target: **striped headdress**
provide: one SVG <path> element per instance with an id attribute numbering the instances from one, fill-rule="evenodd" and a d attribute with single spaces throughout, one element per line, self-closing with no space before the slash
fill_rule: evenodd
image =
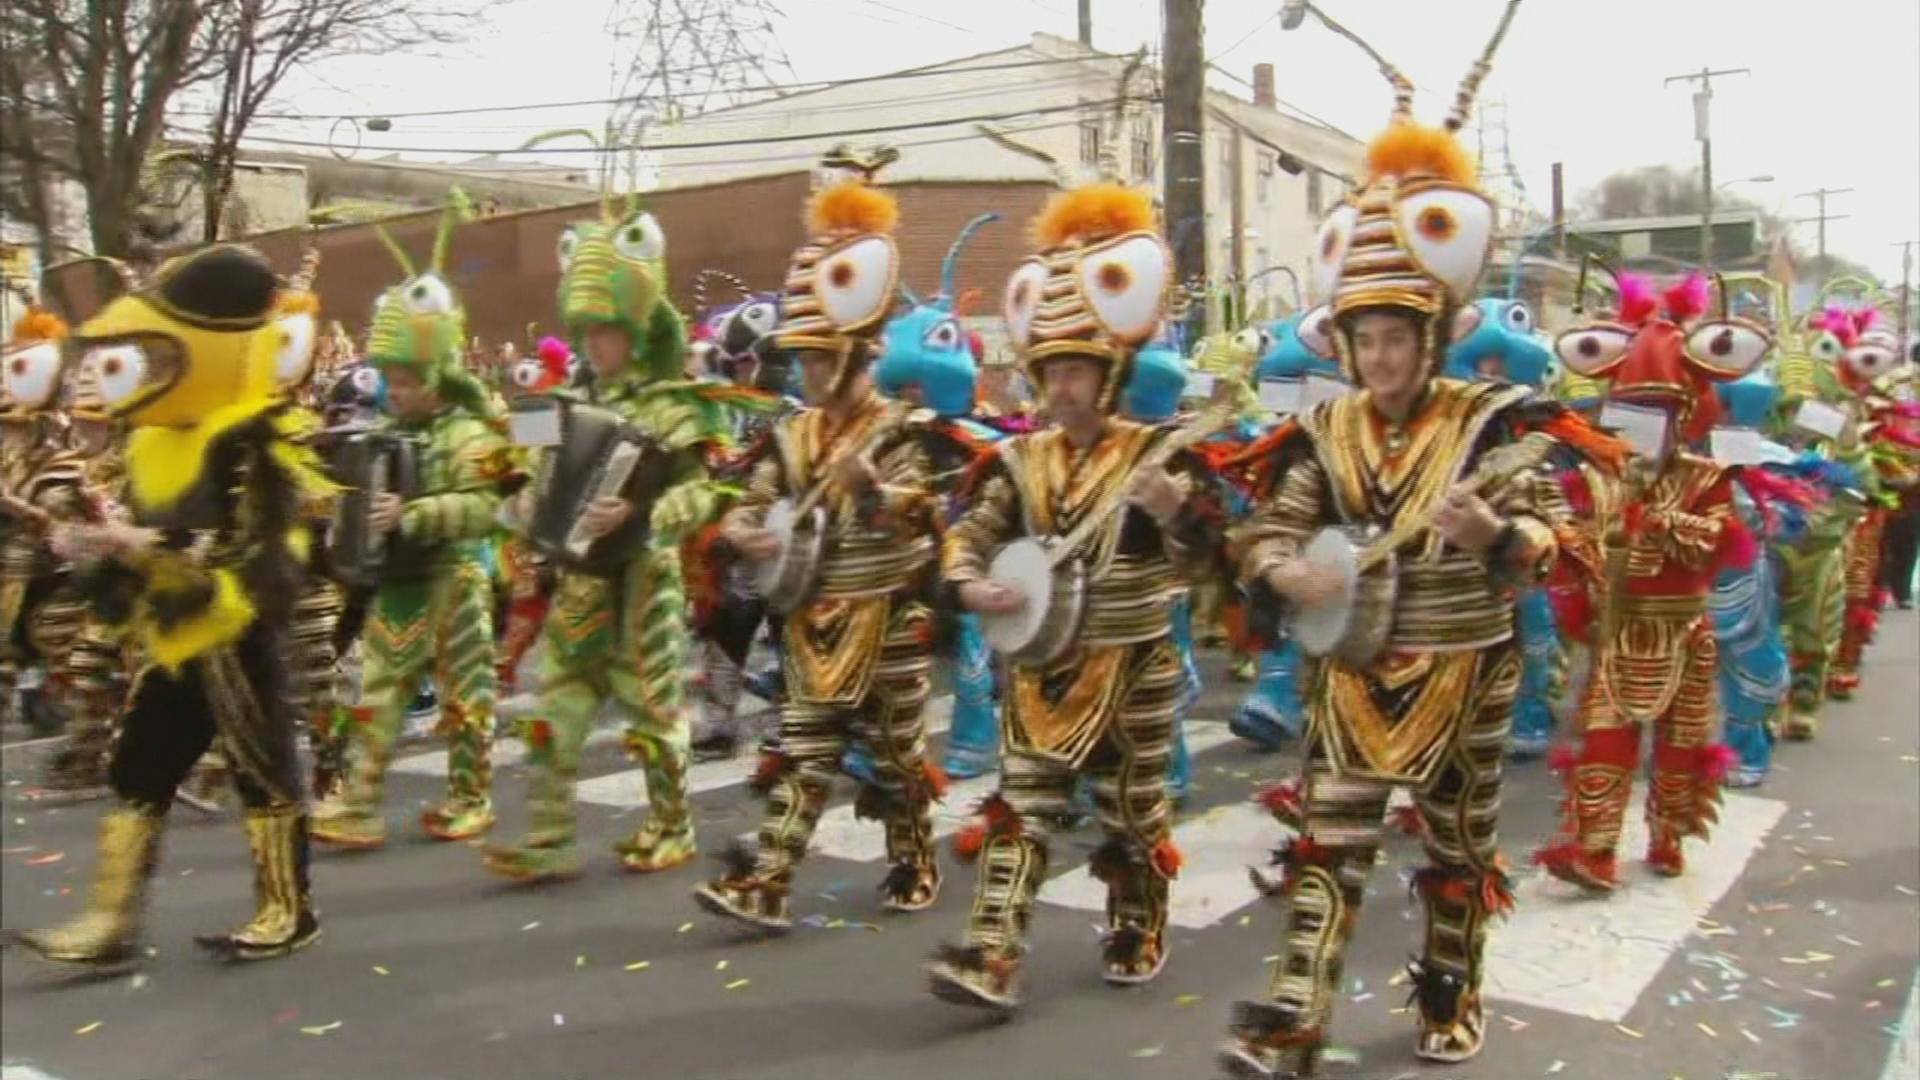
<path id="1" fill-rule="evenodd" d="M 836 356 L 835 392 L 874 356 L 874 343 L 894 305 L 900 277 L 899 254 L 892 234 L 899 218 L 896 200 L 873 185 L 873 174 L 898 155 L 882 147 L 845 178 L 834 181 L 814 194 L 807 207 L 808 240 L 792 256 L 780 303 L 780 319 L 774 342 L 782 350 L 827 352 Z M 845 165 L 845 151 L 837 149 L 829 164 Z"/>

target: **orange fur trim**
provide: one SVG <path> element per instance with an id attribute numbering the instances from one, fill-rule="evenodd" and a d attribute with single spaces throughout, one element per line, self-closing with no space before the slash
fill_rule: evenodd
<path id="1" fill-rule="evenodd" d="M 317 295 L 309 291 L 288 289 L 280 292 L 275 299 L 275 315 L 281 317 L 298 314 L 318 315 L 320 307 Z"/>
<path id="2" fill-rule="evenodd" d="M 1100 241 L 1127 233 L 1152 229 L 1155 224 L 1155 212 L 1150 192 L 1104 181 L 1054 195 L 1032 226 L 1034 240 L 1045 251 L 1075 242 L 1084 243 Z"/>
<path id="3" fill-rule="evenodd" d="M 56 314 L 37 307 L 31 307 L 13 324 L 11 343 L 16 345 L 42 341 L 60 341 L 69 334 L 68 324 Z"/>
<path id="4" fill-rule="evenodd" d="M 1467 151 L 1452 134 L 1442 129 L 1403 120 L 1394 123 L 1372 140 L 1367 149 L 1367 158 L 1370 180 L 1390 175 L 1405 179 L 1430 176 L 1470 186 L 1477 183 L 1477 167 Z"/>
<path id="5" fill-rule="evenodd" d="M 845 233 L 890 233 L 896 226 L 899 214 L 897 202 L 892 196 L 857 180 L 848 180 L 823 189 L 814 195 L 807 206 L 807 224 L 815 236 Z"/>

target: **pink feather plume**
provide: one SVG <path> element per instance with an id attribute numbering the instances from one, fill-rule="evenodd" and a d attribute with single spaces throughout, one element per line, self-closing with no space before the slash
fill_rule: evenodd
<path id="1" fill-rule="evenodd" d="M 1813 329 L 1825 331 L 1834 335 L 1841 343 L 1843 347 L 1851 347 L 1856 341 L 1858 333 L 1853 319 L 1845 308 L 1837 304 L 1829 304 L 1824 310 L 1810 319 L 1809 324 Z"/>
<path id="2" fill-rule="evenodd" d="M 1622 273 L 1619 277 L 1619 320 L 1626 325 L 1637 325 L 1653 314 L 1659 307 L 1652 280 L 1646 276 L 1630 273 Z"/>
<path id="3" fill-rule="evenodd" d="M 1704 314 L 1708 309 L 1711 298 L 1711 284 L 1705 274 L 1695 271 L 1664 293 L 1663 300 L 1668 317 L 1675 322 L 1684 323 Z"/>
<path id="4" fill-rule="evenodd" d="M 1724 743 L 1716 743 L 1703 748 L 1701 752 L 1701 771 L 1706 779 L 1717 782 L 1724 779 L 1739 761 L 1738 753 Z"/>

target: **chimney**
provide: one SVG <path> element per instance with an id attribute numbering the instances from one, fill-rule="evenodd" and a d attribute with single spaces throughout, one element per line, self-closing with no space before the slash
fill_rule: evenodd
<path id="1" fill-rule="evenodd" d="M 1268 63 L 1261 63 L 1254 66 L 1252 83 L 1254 104 L 1271 109 L 1277 109 L 1277 97 L 1275 91 L 1274 66 Z"/>

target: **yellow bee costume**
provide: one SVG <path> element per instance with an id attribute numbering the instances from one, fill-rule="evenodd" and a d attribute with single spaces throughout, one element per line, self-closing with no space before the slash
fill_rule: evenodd
<path id="1" fill-rule="evenodd" d="M 142 901 L 175 789 L 217 735 L 229 754 L 254 859 L 256 913 L 238 931 L 196 939 L 218 955 L 238 961 L 283 955 L 316 940 L 321 931 L 308 889 L 308 834 L 288 699 L 284 639 L 307 543 L 300 522 L 302 505 L 328 488 L 311 457 L 296 445 L 298 421 L 274 389 L 275 356 L 286 336 L 272 331 L 277 285 L 269 265 L 247 248 L 220 246 L 167 262 L 146 284 L 110 303 L 75 335 L 77 362 L 96 366 L 102 398 L 130 427 L 126 454 L 127 500 L 133 526 L 72 527 L 55 534 L 53 543 L 89 569 L 89 596 L 98 611 L 127 625 L 143 655 L 108 774 L 117 805 L 104 816 L 95 882 L 85 912 L 61 928 L 20 934 L 18 940 L 48 959 L 96 966 L 136 960 Z"/>

